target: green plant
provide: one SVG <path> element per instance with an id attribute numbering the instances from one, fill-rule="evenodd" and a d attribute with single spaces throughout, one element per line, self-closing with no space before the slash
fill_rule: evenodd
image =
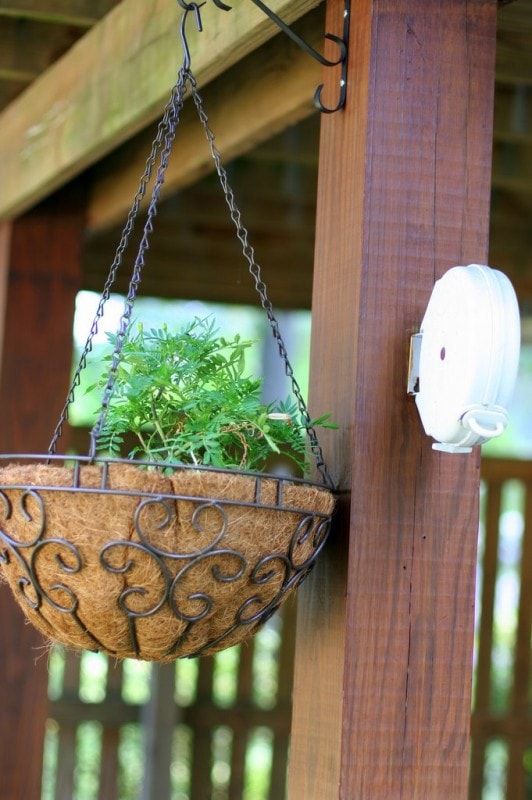
<path id="1" fill-rule="evenodd" d="M 114 456 L 120 455 L 126 434 L 133 433 L 137 441 L 129 456 L 155 461 L 257 470 L 264 469 L 269 455 L 283 451 L 301 468 L 305 468 L 306 428 L 296 403 L 289 400 L 276 404 L 265 405 L 260 400 L 261 381 L 245 375 L 245 353 L 253 342 L 241 340 L 237 334 L 231 341 L 219 335 L 213 319 L 195 319 L 173 335 L 166 326 L 146 332 L 141 324 L 126 337 L 118 367 L 114 392 L 99 441 L 99 450 Z M 334 427 L 326 415 L 315 420 L 310 424 Z M 112 345 L 117 341 L 115 335 L 108 335 Z M 106 385 L 106 372 L 98 386 Z"/>

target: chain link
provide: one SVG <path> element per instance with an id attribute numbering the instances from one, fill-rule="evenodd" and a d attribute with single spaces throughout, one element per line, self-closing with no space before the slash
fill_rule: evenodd
<path id="1" fill-rule="evenodd" d="M 221 155 L 215 144 L 215 137 L 209 125 L 208 118 L 204 109 L 203 101 L 197 89 L 197 83 L 192 73 L 188 69 L 187 76 L 196 109 L 204 130 L 215 166 L 238 238 L 242 245 L 242 252 L 248 263 L 249 271 L 254 280 L 255 288 L 260 298 L 262 306 L 266 312 L 273 335 L 278 347 L 279 353 L 285 365 L 285 372 L 291 383 L 293 393 L 297 401 L 298 407 L 303 420 L 317 468 L 325 484 L 333 489 L 334 483 L 324 460 L 323 452 L 300 388 L 294 374 L 272 305 L 267 293 L 267 288 L 261 276 L 261 269 L 255 258 L 254 248 L 248 242 L 248 232 L 242 222 L 240 211 L 236 203 L 233 190 L 229 184 L 227 173 L 221 162 Z"/>
<path id="2" fill-rule="evenodd" d="M 91 325 L 89 334 L 85 344 L 62 410 L 48 449 L 48 455 L 56 453 L 58 439 L 62 436 L 65 424 L 69 417 L 69 410 L 75 399 L 76 389 L 80 387 L 81 375 L 86 366 L 88 356 L 92 351 L 94 338 L 98 331 L 98 325 L 104 313 L 106 303 L 109 297 L 135 224 L 139 209 L 146 192 L 157 158 L 170 131 L 175 129 L 178 114 L 182 105 L 184 92 L 180 95 L 181 89 L 185 84 L 184 73 L 181 69 L 168 101 L 164 109 L 150 153 L 147 159 L 144 172 L 141 178 L 131 207 L 101 296 Z"/>
<path id="3" fill-rule="evenodd" d="M 87 358 L 92 349 L 95 336 L 119 268 L 155 165 L 159 158 L 155 180 L 146 216 L 143 233 L 135 260 L 122 315 L 119 324 L 98 420 L 91 430 L 89 455 L 92 459 L 96 455 L 97 443 L 103 429 L 113 394 L 122 351 L 130 326 L 133 307 L 141 280 L 145 253 L 149 246 L 149 238 L 153 230 L 153 224 L 168 162 L 188 85 L 201 122 L 239 241 L 257 292 L 267 317 L 302 417 L 318 472 L 327 486 L 334 488 L 334 483 L 325 462 L 320 444 L 299 385 L 295 377 L 271 302 L 268 297 L 266 285 L 262 279 L 260 266 L 256 261 L 253 247 L 249 244 L 247 231 L 242 222 L 240 211 L 238 207 L 211 130 L 195 78 L 189 68 L 189 63 L 185 60 L 166 106 L 120 240 L 91 327 L 58 423 L 48 450 L 49 456 L 54 454 L 78 386 L 82 370 L 86 367 Z"/>
<path id="4" fill-rule="evenodd" d="M 161 150 L 159 163 L 144 226 L 143 233 L 135 261 L 122 316 L 120 320 L 110 367 L 104 392 L 99 417 L 91 432 L 91 439 L 89 456 L 94 457 L 96 453 L 97 443 L 103 429 L 113 394 L 122 351 L 131 322 L 133 307 L 141 280 L 145 253 L 149 246 L 149 238 L 153 231 L 153 220 L 157 212 L 157 203 L 159 199 L 169 158 L 174 140 L 180 112 L 182 108 L 186 91 L 188 72 L 182 67 L 172 93 L 168 118 L 163 137 L 164 145 Z"/>

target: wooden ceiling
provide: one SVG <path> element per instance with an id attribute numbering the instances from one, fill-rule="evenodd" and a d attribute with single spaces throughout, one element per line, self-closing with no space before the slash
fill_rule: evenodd
<path id="1" fill-rule="evenodd" d="M 59 58 L 90 28 L 117 4 L 120 0 L 35 0 L 13 0 L 13 2 L 0 2 L 0 109 L 4 108 L 49 66 Z"/>
<path id="2" fill-rule="evenodd" d="M 245 153 L 229 163 L 230 179 L 275 304 L 302 308 L 310 304 L 319 127 L 319 115 L 308 110 L 284 131 L 277 121 L 269 138 L 257 134 Z M 499 7 L 492 192 L 491 264 L 506 271 L 515 283 L 524 309 L 532 312 L 532 0 L 519 0 Z M 160 208 L 143 282 L 143 294 L 178 297 L 197 297 L 234 302 L 254 302 L 254 294 L 218 182 L 203 164 L 185 186 L 167 195 Z M 15 0 L 0 3 L 0 111 L 5 107 L 119 2 L 115 0 Z M 85 287 L 100 291 L 120 235 L 121 224 L 89 221 L 84 259 Z M 89 186 L 107 172 L 114 177 L 118 165 L 133 162 L 132 152 L 149 146 L 151 131 L 146 129 L 86 170 L 81 179 Z M 243 79 L 247 69 L 243 61 L 207 88 L 216 97 Z M 270 47 L 278 47 L 277 38 L 264 46 L 266 64 Z M 197 124 L 198 147 L 203 133 Z M 322 19 L 323 7 L 312 13 Z M 180 153 L 178 142 L 173 157 Z M 123 289 L 125 278 L 117 287 Z"/>
<path id="3" fill-rule="evenodd" d="M 491 264 L 503 270 L 512 278 L 520 296 L 524 311 L 532 315 L 532 0 L 518 0 L 499 9 L 496 72 L 490 247 Z"/>

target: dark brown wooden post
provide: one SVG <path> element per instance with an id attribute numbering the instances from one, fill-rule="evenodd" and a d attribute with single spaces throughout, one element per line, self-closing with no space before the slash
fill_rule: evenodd
<path id="1" fill-rule="evenodd" d="M 0 229 L 0 280 L 5 292 L 5 313 L 2 321 L 3 337 L 0 388 L 0 452 L 46 452 L 53 429 L 67 392 L 71 361 L 72 326 L 75 295 L 80 285 L 83 220 L 83 203 L 78 192 L 64 192 L 12 223 L 3 223 Z M 41 793 L 42 753 L 47 707 L 47 654 L 44 639 L 26 623 L 7 586 L 0 586 L 0 774 L 1 796 L 10 799 L 39 800 Z"/>
<path id="2" fill-rule="evenodd" d="M 409 338 L 420 322 L 435 279 L 451 266 L 487 260 L 496 12 L 495 0 L 356 0 L 352 9 L 347 108 L 322 120 L 314 289 L 311 388 L 311 413 L 331 412 L 342 428 L 326 437 L 324 447 L 342 494 L 336 530 L 313 575 L 300 591 L 289 800 L 459 800 L 467 796 L 475 576 L 478 517 L 479 454 L 451 455 L 433 451 L 406 390 Z M 328 0 L 328 30 L 338 30 L 343 2 Z"/>

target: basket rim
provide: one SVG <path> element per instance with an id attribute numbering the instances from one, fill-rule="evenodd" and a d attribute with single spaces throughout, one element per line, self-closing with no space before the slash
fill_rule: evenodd
<path id="1" fill-rule="evenodd" d="M 285 504 L 283 499 L 284 487 L 289 486 L 315 488 L 333 495 L 335 491 L 322 483 L 308 479 L 256 471 L 183 464 L 128 459 L 59 454 L 14 454 L 0 454 L 0 469 L 4 462 L 18 462 L 15 466 L 61 466 L 72 470 L 72 485 L 54 485 L 19 483 L 5 483 L 0 479 L 0 492 L 5 489 L 31 490 L 91 494 L 103 494 L 138 497 L 147 500 L 154 498 L 162 500 L 193 500 L 201 503 L 267 509 L 282 511 L 305 513 L 303 508 Z M 160 469 L 171 469 L 173 474 L 180 472 L 203 473 L 214 475 L 236 475 L 256 479 L 257 487 L 254 501 L 247 500 L 162 492 L 152 490 L 111 488 L 107 485 L 110 465 L 125 465 L 136 468 L 149 467 Z M 80 471 L 83 466 L 102 466 L 102 480 L 99 487 L 90 487 L 80 486 Z M 277 482 L 276 503 L 265 503 L 260 500 L 262 480 Z M 322 512 L 308 508 L 309 513 L 324 519 L 331 517 L 332 513 Z"/>

